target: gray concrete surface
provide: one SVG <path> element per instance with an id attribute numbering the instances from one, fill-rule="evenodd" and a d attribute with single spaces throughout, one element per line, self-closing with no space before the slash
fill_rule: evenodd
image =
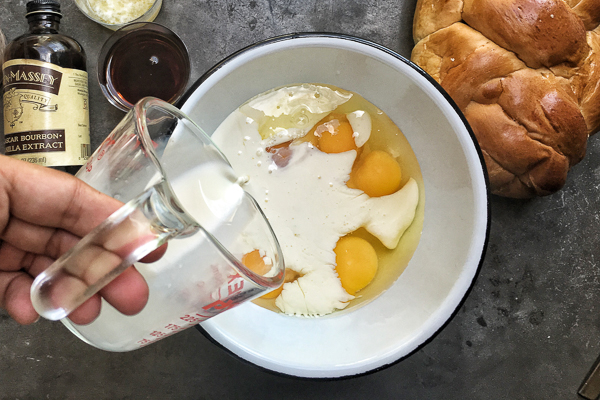
<path id="1" fill-rule="evenodd" d="M 488 253 L 476 285 L 455 318 L 431 342 L 410 357 L 382 371 L 360 377 L 338 381 L 309 381 L 277 376 L 235 359 L 208 341 L 193 328 L 137 351 L 128 353 L 107 353 L 82 343 L 60 324 L 42 320 L 31 326 L 19 326 L 0 310 L 0 399 L 410 399 L 577 399 L 576 389 L 600 351 L 600 270 L 600 234 L 600 141 L 591 138 L 586 158 L 571 171 L 567 187 L 555 195 L 524 202 L 492 197 L 492 226 Z M 157 21 L 174 29 L 188 46 L 193 60 L 192 81 L 221 59 L 246 45 L 276 35 L 299 31 L 324 31 L 350 34 L 372 40 L 409 57 L 411 46 L 411 24 L 415 0 L 180 0 L 166 0 Z M 70 0 L 63 0 L 63 31 L 79 39 L 89 55 L 93 145 L 94 149 L 124 115 L 106 102 L 95 80 L 97 51 L 111 32 L 86 19 Z M 24 1 L 0 0 L 0 27 L 10 40 L 25 30 Z"/>

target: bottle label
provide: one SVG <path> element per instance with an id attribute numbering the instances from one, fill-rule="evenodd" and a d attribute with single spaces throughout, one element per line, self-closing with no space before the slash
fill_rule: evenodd
<path id="1" fill-rule="evenodd" d="M 90 155 L 89 115 L 88 98 L 88 75 L 85 71 L 60 67 L 54 64 L 28 59 L 15 59 L 3 63 L 3 87 L 5 155 L 44 166 L 58 166 L 83 165 Z"/>

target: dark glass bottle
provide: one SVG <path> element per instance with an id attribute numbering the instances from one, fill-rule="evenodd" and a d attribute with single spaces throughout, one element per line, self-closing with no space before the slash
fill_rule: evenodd
<path id="1" fill-rule="evenodd" d="M 61 18 L 60 5 L 56 0 L 34 0 L 28 2 L 26 6 L 29 31 L 10 42 L 4 51 L 3 62 L 5 155 L 34 163 L 65 170 L 74 174 L 86 161 L 90 154 L 89 122 L 88 77 L 86 70 L 86 57 L 83 48 L 74 38 L 58 33 Z"/>

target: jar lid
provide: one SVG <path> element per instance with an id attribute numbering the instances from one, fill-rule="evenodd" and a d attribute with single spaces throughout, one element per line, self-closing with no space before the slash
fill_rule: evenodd
<path id="1" fill-rule="evenodd" d="M 27 9 L 26 17 L 35 14 L 55 14 L 62 18 L 62 14 L 60 12 L 60 3 L 55 0 L 30 0 L 26 5 L 26 11 Z"/>

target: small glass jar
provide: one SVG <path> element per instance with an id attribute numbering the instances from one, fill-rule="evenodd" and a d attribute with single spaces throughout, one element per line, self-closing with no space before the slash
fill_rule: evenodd
<path id="1" fill-rule="evenodd" d="M 189 78 L 191 69 L 188 50 L 179 36 L 168 28 L 153 22 L 139 22 L 129 24 L 113 33 L 107 40 L 101 48 L 98 61 L 98 80 L 103 93 L 110 103 L 123 111 L 127 111 L 133 107 L 136 102 L 145 97 L 156 97 L 172 104 L 179 100 L 185 91 Z"/>
<path id="2" fill-rule="evenodd" d="M 79 9 L 89 18 L 99 24 L 112 30 L 116 30 L 130 23 L 137 22 L 149 22 L 154 21 L 160 10 L 162 5 L 162 0 L 156 0 L 147 3 L 149 8 L 145 11 L 141 10 L 125 10 L 117 8 L 114 3 L 118 2 L 114 0 L 73 0 Z M 145 1 L 139 0 L 130 0 L 130 4 L 134 7 L 138 6 Z M 103 12 L 103 8 L 108 11 L 116 11 L 113 17 Z M 128 11 L 130 18 L 127 18 Z M 123 3 L 122 1 L 117 3 Z"/>

